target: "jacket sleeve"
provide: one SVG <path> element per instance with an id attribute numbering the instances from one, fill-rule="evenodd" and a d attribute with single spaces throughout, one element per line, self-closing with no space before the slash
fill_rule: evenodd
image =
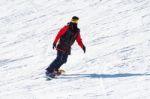
<path id="1" fill-rule="evenodd" d="M 82 39 L 80 33 L 79 31 L 79 33 L 76 40 L 78 44 L 82 49 L 84 45 L 83 44 Z"/>
<path id="2" fill-rule="evenodd" d="M 57 34 L 57 36 L 56 36 L 54 41 L 53 44 L 57 44 L 58 41 L 63 34 L 67 31 L 68 27 L 69 26 L 63 26 L 65 27 L 61 28 Z"/>

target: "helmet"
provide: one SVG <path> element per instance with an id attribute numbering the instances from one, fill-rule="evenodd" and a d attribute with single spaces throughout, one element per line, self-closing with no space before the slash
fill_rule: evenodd
<path id="1" fill-rule="evenodd" d="M 76 16 L 73 16 L 72 19 L 78 20 L 80 19 Z"/>

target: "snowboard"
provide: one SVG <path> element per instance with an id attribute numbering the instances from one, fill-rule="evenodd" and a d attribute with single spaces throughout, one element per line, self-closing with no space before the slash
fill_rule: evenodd
<path id="1" fill-rule="evenodd" d="M 54 75 L 55 73 L 55 75 L 51 77 L 46 75 L 47 80 L 46 78 L 47 81 L 54 79 L 58 78 L 57 77 L 65 74 L 65 71 L 61 69 L 57 70 L 59 71 L 55 71 Z"/>

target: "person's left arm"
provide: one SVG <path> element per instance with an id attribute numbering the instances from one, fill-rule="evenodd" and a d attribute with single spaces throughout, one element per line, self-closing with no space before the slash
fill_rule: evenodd
<path id="1" fill-rule="evenodd" d="M 83 49 L 84 53 L 86 52 L 86 48 L 83 43 L 82 40 L 80 33 L 81 32 L 79 32 L 76 40 L 79 46 Z"/>

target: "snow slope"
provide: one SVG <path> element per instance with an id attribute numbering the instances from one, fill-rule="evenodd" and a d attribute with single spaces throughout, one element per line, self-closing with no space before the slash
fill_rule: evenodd
<path id="1" fill-rule="evenodd" d="M 0 73 L 0 99 L 150 99 L 150 33 L 150 0 L 0 0 Z M 81 34 L 83 41 L 87 48 L 87 52 L 84 54 L 82 50 L 76 43 L 72 49 L 72 55 L 69 57 L 68 62 L 61 67 L 66 70 L 66 75 L 50 81 L 46 81 L 44 77 L 45 69 L 56 57 L 56 51 L 52 49 L 52 43 L 56 34 L 61 27 L 67 23 L 74 14 L 80 17 L 79 26 L 81 30 Z"/>

